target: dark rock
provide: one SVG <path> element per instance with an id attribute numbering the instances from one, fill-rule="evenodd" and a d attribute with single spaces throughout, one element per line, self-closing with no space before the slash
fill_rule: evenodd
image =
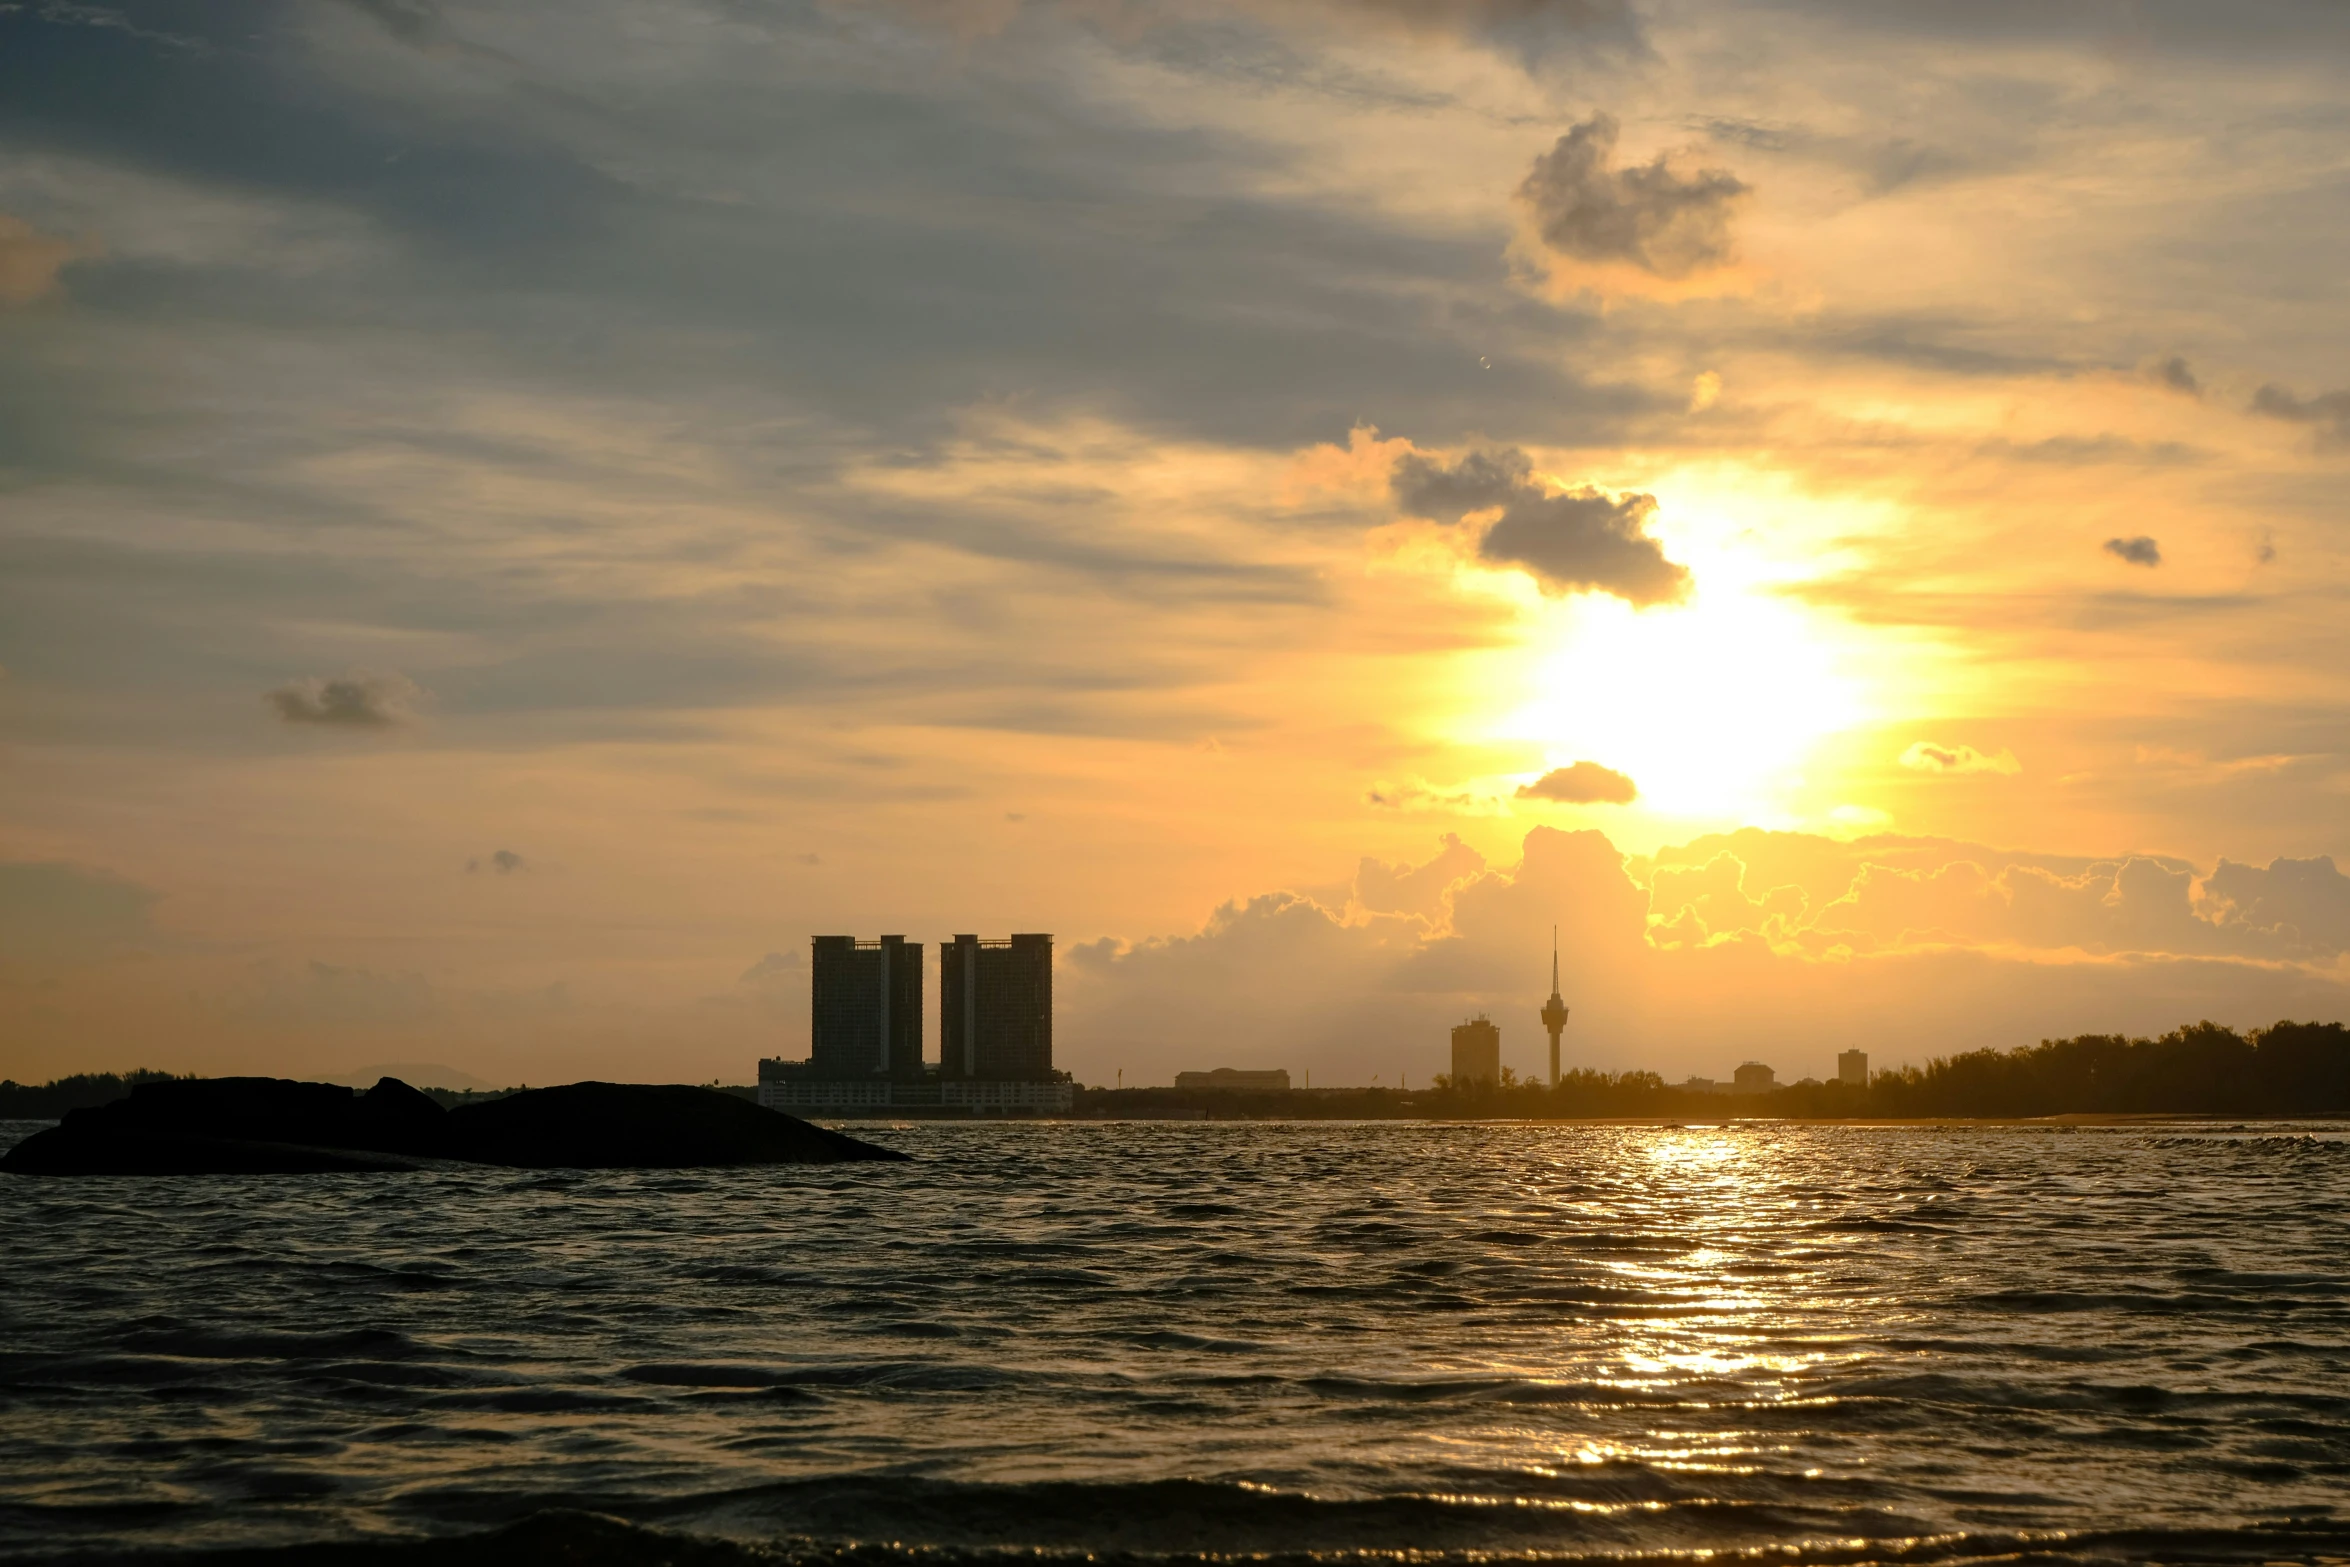
<path id="1" fill-rule="evenodd" d="M 122 1101 L 70 1112 L 59 1126 L 23 1140 L 0 1159 L 0 1170 L 23 1174 L 241 1174 L 413 1170 L 440 1159 L 526 1168 L 653 1168 L 902 1159 L 906 1156 L 706 1088 L 592 1083 L 528 1091 L 450 1112 L 410 1086 L 388 1077 L 362 1095 L 344 1087 L 265 1078 L 225 1078 L 143 1083 Z"/>
<path id="2" fill-rule="evenodd" d="M 585 1082 L 525 1092 L 460 1108 L 448 1114 L 454 1156 L 477 1162 L 536 1168 L 652 1168 L 902 1159 L 903 1155 L 706 1088 Z"/>

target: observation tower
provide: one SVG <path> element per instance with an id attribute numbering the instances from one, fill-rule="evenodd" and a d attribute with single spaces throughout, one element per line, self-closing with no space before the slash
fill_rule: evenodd
<path id="1" fill-rule="evenodd" d="M 1548 1032 L 1550 1042 L 1549 1065 L 1549 1083 L 1554 1090 L 1559 1083 L 1559 1057 L 1560 1035 L 1570 1015 L 1559 990 L 1558 971 L 1557 928 L 1554 924 L 1553 941 L 1553 985 L 1551 994 L 1539 1013 L 1540 1020 Z"/>

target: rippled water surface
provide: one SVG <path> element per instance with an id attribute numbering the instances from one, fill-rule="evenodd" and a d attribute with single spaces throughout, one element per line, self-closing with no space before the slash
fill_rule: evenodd
<path id="1" fill-rule="evenodd" d="M 2318 1560 L 2350 1557 L 2350 1154 L 2338 1131 L 1711 1129 L 1427 1125 L 1021 1124 L 868 1129 L 919 1163 L 725 1172 L 0 1180 L 0 1554 L 474 1533 L 561 1506 L 661 1529 L 824 1550 L 851 1542 L 971 1552 L 1595 1557 L 1772 1549 L 1770 1559 Z"/>

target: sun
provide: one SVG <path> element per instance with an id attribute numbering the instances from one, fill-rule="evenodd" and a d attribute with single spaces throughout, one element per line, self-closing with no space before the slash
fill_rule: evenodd
<path id="1" fill-rule="evenodd" d="M 1766 574 L 1728 551 L 1693 561 L 1699 586 L 1685 604 L 1637 610 L 1615 598 L 1587 595 L 1535 605 L 1521 705 L 1500 719 L 1494 738 L 1536 744 L 1552 767 L 1589 759 L 1631 776 L 1649 813 L 1678 818 L 1768 824 L 1791 820 L 1806 764 L 1826 739 L 1869 720 L 1866 652 L 1803 604 L 1772 591 Z"/>

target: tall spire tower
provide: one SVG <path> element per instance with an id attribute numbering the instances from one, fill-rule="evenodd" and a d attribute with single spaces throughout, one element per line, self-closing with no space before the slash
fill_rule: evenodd
<path id="1" fill-rule="evenodd" d="M 1553 982 L 1551 994 L 1538 1015 L 1548 1032 L 1550 1043 L 1549 1070 L 1549 1084 L 1555 1090 L 1559 1081 L 1559 1063 L 1560 1035 L 1570 1015 L 1559 990 L 1558 965 L 1557 928 L 1554 924 L 1553 939 Z"/>

